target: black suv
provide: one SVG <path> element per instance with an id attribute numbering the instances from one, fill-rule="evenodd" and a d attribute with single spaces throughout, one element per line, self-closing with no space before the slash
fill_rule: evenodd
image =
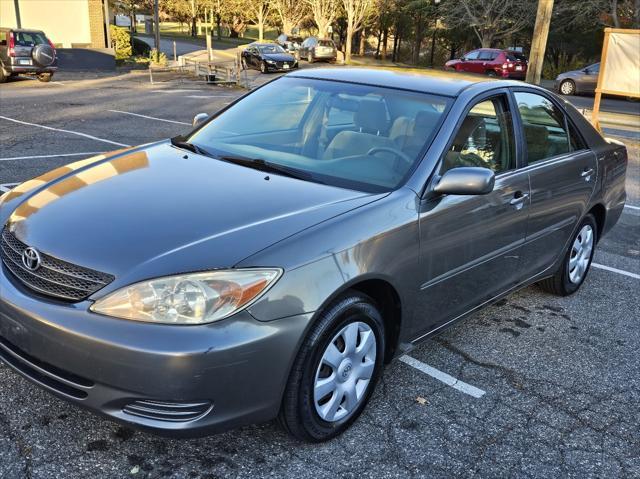
<path id="1" fill-rule="evenodd" d="M 56 49 L 44 32 L 36 30 L 0 28 L 0 84 L 8 78 L 20 74 L 36 75 L 41 82 L 49 82 L 57 69 L 56 62 Z"/>

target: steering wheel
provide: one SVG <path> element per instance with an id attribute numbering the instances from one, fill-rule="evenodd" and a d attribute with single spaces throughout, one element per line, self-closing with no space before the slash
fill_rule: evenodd
<path id="1" fill-rule="evenodd" d="M 379 146 L 370 149 L 367 153 L 368 156 L 373 155 L 379 152 L 387 152 L 392 154 L 405 161 L 406 163 L 411 164 L 413 163 L 414 159 L 413 159 L 403 152 L 397 149 L 389 147 Z"/>

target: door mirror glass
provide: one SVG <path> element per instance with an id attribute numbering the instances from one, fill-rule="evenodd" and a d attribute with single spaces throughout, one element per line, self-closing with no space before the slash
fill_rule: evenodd
<path id="1" fill-rule="evenodd" d="M 434 192 L 439 194 L 462 195 L 483 195 L 492 192 L 495 184 L 495 175 L 493 171 L 487 168 L 473 167 L 460 167 L 448 171 L 442 176 L 434 188 Z"/>
<path id="2" fill-rule="evenodd" d="M 192 125 L 194 128 L 199 126 L 203 123 L 208 120 L 209 116 L 207 113 L 200 113 L 196 115 L 195 115 L 193 120 Z"/>

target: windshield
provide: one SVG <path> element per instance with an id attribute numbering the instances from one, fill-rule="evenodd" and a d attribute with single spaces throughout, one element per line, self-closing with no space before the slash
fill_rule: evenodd
<path id="1" fill-rule="evenodd" d="M 451 99 L 427 94 L 338 82 L 287 77 L 283 77 L 260 88 L 217 116 L 187 140 L 216 156 L 238 156 L 243 158 L 258 159 L 303 172 L 310 180 L 363 191 L 387 191 L 399 187 L 419 159 L 425 147 L 430 143 L 450 104 Z"/>
<path id="2" fill-rule="evenodd" d="M 320 46 L 330 47 L 334 47 L 334 45 L 333 41 L 329 40 L 319 40 L 319 42 L 318 42 Z"/>
<path id="3" fill-rule="evenodd" d="M 265 54 L 270 54 L 285 53 L 284 49 L 281 46 L 273 44 L 275 45 L 262 46 L 258 47 L 260 53 Z"/>

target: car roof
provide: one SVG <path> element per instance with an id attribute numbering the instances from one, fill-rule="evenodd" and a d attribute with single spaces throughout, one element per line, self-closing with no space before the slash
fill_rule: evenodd
<path id="1" fill-rule="evenodd" d="M 447 96 L 456 97 L 464 90 L 473 85 L 484 83 L 516 85 L 514 81 L 498 80 L 487 77 L 436 70 L 424 70 L 405 68 L 361 68 L 343 67 L 341 68 L 321 68 L 297 71 L 286 75 L 291 77 L 338 81 L 401 89 Z"/>

